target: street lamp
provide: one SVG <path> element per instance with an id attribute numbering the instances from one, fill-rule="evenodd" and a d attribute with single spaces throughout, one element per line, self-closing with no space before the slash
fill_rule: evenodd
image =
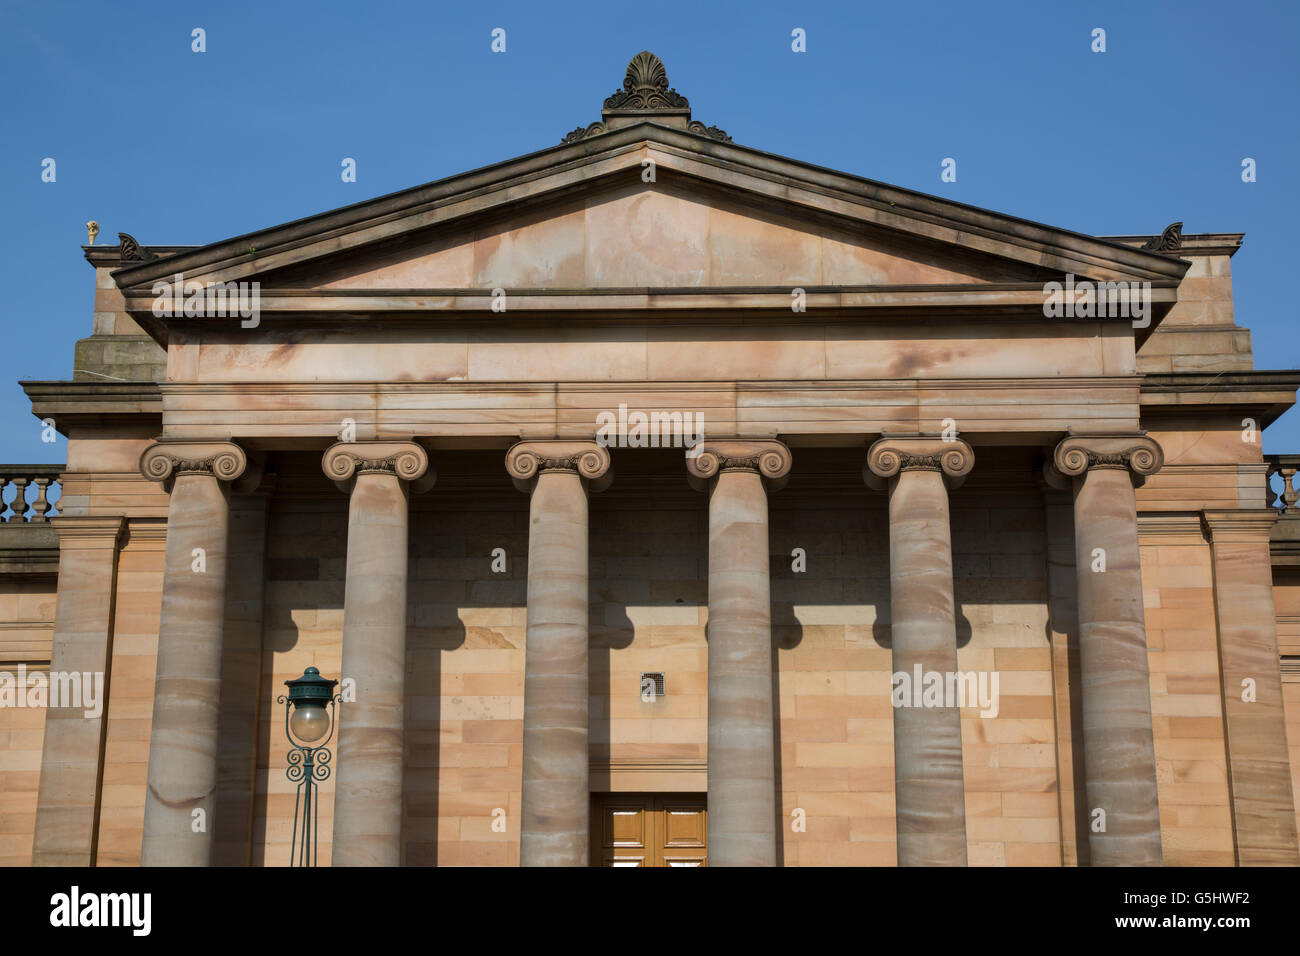
<path id="1" fill-rule="evenodd" d="M 290 866 L 316 866 L 317 822 L 313 798 L 319 782 L 330 778 L 332 753 L 326 748 L 334 729 L 334 706 L 342 700 L 332 693 L 338 680 L 323 678 L 316 667 L 308 666 L 300 678 L 284 682 L 289 689 L 288 696 L 279 695 L 276 701 L 286 706 L 286 735 L 292 747 L 287 756 L 286 777 L 297 784 Z M 301 828 L 299 824 L 299 807 L 302 803 Z"/>

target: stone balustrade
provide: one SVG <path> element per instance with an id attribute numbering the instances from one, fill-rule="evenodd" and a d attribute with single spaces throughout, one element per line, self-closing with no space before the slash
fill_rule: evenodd
<path id="1" fill-rule="evenodd" d="M 1266 480 L 1266 490 L 1268 505 L 1284 515 L 1300 514 L 1297 502 L 1300 498 L 1300 493 L 1295 490 L 1293 483 L 1297 471 L 1300 467 L 1300 454 L 1275 454 L 1263 456 L 1269 468 Z M 1279 476 L 1281 484 L 1281 494 L 1274 490 L 1273 476 Z"/>
<path id="2" fill-rule="evenodd" d="M 44 523 L 57 513 L 56 504 L 61 488 L 58 477 L 66 466 L 60 464 L 0 464 L 0 499 L 7 499 L 10 487 L 16 489 L 11 501 L 0 501 L 0 523 Z M 56 492 L 52 497 L 51 490 Z"/>

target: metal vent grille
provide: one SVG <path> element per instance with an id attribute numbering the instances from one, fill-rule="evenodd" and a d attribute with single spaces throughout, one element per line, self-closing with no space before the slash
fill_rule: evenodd
<path id="1" fill-rule="evenodd" d="M 665 674 L 661 672 L 643 672 L 641 675 L 639 692 L 643 699 L 649 700 L 666 695 L 666 687 Z"/>

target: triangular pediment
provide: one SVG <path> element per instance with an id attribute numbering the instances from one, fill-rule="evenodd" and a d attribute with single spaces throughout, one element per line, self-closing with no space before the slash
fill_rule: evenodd
<path id="1" fill-rule="evenodd" d="M 664 176 L 668 181 L 601 184 L 551 205 L 512 216 L 406 236 L 353 254 L 325 257 L 262 276 L 265 283 L 294 288 L 341 289 L 650 289 L 860 286 L 914 286 L 1045 281 L 1056 275 L 1044 266 L 971 252 L 951 245 L 871 228 L 848 228 L 833 221 L 819 221 L 773 204 L 748 203 L 746 195 L 703 190 L 680 178 Z"/>
<path id="2" fill-rule="evenodd" d="M 1158 311 L 1172 301 L 1188 262 L 796 162 L 646 119 L 498 165 L 266 230 L 125 267 L 113 273 L 133 317 L 162 342 L 170 320 L 151 317 L 152 285 L 178 275 L 200 283 L 259 281 L 265 313 L 454 312 L 487 308 L 493 289 L 534 297 L 533 309 L 742 308 L 789 310 L 791 289 L 805 287 L 819 308 L 882 308 L 1041 309 L 1043 283 L 1070 274 L 1082 279 L 1151 282 Z"/>

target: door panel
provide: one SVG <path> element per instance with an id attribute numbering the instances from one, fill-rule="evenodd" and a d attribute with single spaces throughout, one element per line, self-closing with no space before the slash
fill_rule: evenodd
<path id="1" fill-rule="evenodd" d="M 652 838 L 647 832 L 647 825 L 654 823 L 644 807 L 611 807 L 606 817 L 605 836 L 606 845 L 613 847 L 645 848 L 652 842 Z"/>
<path id="2" fill-rule="evenodd" d="M 705 794 L 595 794 L 592 803 L 591 849 L 593 865 L 609 867 L 641 866 L 654 867 L 695 867 L 707 865 L 707 814 Z"/>

